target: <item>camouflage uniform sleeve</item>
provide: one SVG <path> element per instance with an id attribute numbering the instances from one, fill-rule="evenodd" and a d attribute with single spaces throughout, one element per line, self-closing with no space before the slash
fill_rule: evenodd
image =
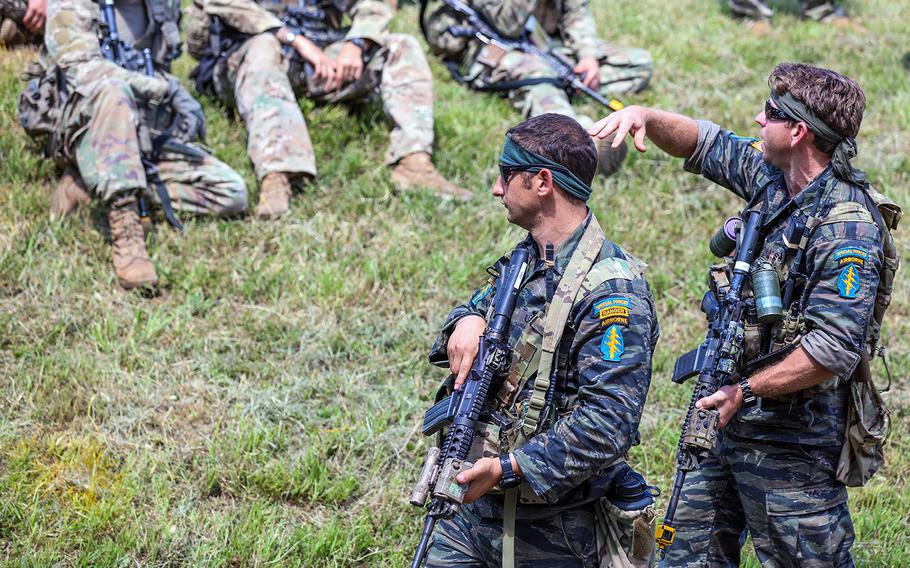
<path id="1" fill-rule="evenodd" d="M 804 307 L 803 315 L 811 330 L 801 339 L 801 346 L 813 359 L 837 376 L 849 377 L 859 359 L 859 354 L 864 345 L 866 329 L 872 315 L 883 257 L 878 226 L 870 222 L 845 221 L 819 227 L 821 233 L 808 249 L 806 263 L 809 276 L 803 297 Z"/>
<path id="2" fill-rule="evenodd" d="M 537 0 L 475 0 L 469 3 L 476 10 L 498 31 L 506 37 L 516 38 L 520 36 L 528 19 L 533 13 L 537 4 Z"/>
<path id="3" fill-rule="evenodd" d="M 728 189 L 741 198 L 750 200 L 757 185 L 757 179 L 764 171 L 764 163 L 761 152 L 756 146 L 757 139 L 737 136 L 731 132 L 721 130 L 719 126 L 708 121 L 698 121 L 698 140 L 695 151 L 686 161 L 684 166 L 687 171 L 700 174 L 709 180 Z"/>
<path id="4" fill-rule="evenodd" d="M 572 348 L 577 357 L 578 375 L 577 405 L 557 420 L 552 428 L 536 436 L 513 452 L 526 480 L 535 493 L 553 503 L 622 456 L 639 440 L 637 430 L 651 379 L 651 359 L 659 332 L 652 299 L 647 289 L 634 289 L 611 280 L 600 287 L 583 302 L 573 318 L 577 329 Z"/>
<path id="5" fill-rule="evenodd" d="M 454 308 L 448 315 L 439 335 L 430 351 L 429 362 L 434 365 L 448 368 L 447 344 L 453 330 L 459 320 L 469 315 L 475 315 L 485 317 L 495 295 L 495 287 L 489 278 L 481 287 L 476 290 L 469 301 Z M 501 271 L 505 263 L 501 261 L 494 267 Z"/>
<path id="6" fill-rule="evenodd" d="M 45 29 L 45 43 L 49 56 L 63 71 L 67 80 L 74 90 L 85 96 L 91 93 L 98 82 L 114 78 L 122 80 L 128 84 L 137 98 L 143 100 L 163 98 L 167 94 L 168 84 L 166 80 L 129 71 L 103 58 L 95 30 L 96 22 L 100 15 L 98 5 L 90 0 L 47 0 L 47 17 Z"/>
<path id="7" fill-rule="evenodd" d="M 560 27 L 563 40 L 569 48 L 576 52 L 578 59 L 589 57 L 597 59 L 601 56 L 597 34 L 594 20 L 589 8 L 589 0 L 566 0 L 561 17 Z"/>
<path id="8" fill-rule="evenodd" d="M 276 29 L 282 26 L 282 21 L 276 16 L 252 0 L 204 0 L 203 9 L 208 16 L 217 16 L 229 27 L 242 33 L 256 35 L 267 31 Z"/>
<path id="9" fill-rule="evenodd" d="M 388 26 L 394 14 L 392 9 L 385 1 L 371 0 L 360 0 L 354 4 L 350 10 L 352 25 L 345 38 L 352 39 L 361 38 L 366 39 L 380 46 L 384 44 Z"/>

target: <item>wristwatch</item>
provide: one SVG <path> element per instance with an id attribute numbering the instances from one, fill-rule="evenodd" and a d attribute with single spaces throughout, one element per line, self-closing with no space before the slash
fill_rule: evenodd
<path id="1" fill-rule="evenodd" d="M 363 38 L 349 38 L 345 40 L 353 44 L 358 47 L 363 51 L 365 50 L 365 42 Z"/>
<path id="2" fill-rule="evenodd" d="M 500 454 L 499 459 L 502 471 L 502 476 L 499 484 L 502 489 L 511 489 L 520 485 L 521 479 L 513 472 L 510 456 L 507 452 L 506 454 Z"/>
<path id="3" fill-rule="evenodd" d="M 281 38 L 284 42 L 284 43 L 288 45 L 292 44 L 295 40 L 297 36 L 295 32 L 288 30 L 286 34 Z"/>
<path id="4" fill-rule="evenodd" d="M 754 394 L 748 383 L 748 377 L 742 376 L 739 380 L 739 386 L 742 392 L 743 397 L 742 402 L 742 407 L 749 407 L 753 405 L 757 402 L 757 398 Z"/>

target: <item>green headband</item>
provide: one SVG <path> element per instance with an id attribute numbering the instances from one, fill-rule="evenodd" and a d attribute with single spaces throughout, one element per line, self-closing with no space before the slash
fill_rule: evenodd
<path id="1" fill-rule="evenodd" d="M 537 173 L 543 169 L 550 170 L 555 183 L 569 194 L 583 201 L 587 201 L 591 194 L 592 188 L 581 180 L 566 167 L 528 150 L 515 143 L 510 137 L 506 136 L 505 144 L 500 157 L 501 165 L 533 173 Z"/>
<path id="2" fill-rule="evenodd" d="M 834 130 L 788 92 L 778 96 L 771 92 L 771 98 L 777 107 L 798 121 L 804 122 L 818 138 L 835 146 L 832 158 L 832 164 L 835 175 L 841 179 L 853 182 L 859 185 L 864 185 L 866 177 L 865 172 L 852 167 L 850 160 L 857 155 L 857 147 L 855 138 L 845 137 Z"/>

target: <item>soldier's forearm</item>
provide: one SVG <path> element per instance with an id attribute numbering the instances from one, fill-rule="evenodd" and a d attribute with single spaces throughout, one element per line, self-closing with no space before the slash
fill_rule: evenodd
<path id="1" fill-rule="evenodd" d="M 824 382 L 832 377 L 832 373 L 811 358 L 802 347 L 798 347 L 782 360 L 775 364 L 760 370 L 749 378 L 749 385 L 756 396 L 778 396 L 797 392 Z"/>
<path id="2" fill-rule="evenodd" d="M 647 108 L 646 136 L 660 149 L 674 157 L 689 158 L 695 151 L 698 139 L 698 126 L 695 120 L 683 115 L 657 109 Z"/>

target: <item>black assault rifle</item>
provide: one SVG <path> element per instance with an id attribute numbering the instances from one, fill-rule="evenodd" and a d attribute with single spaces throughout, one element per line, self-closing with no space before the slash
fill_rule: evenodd
<path id="1" fill-rule="evenodd" d="M 466 20 L 466 25 L 452 25 L 446 30 L 455 37 L 474 37 L 485 44 L 494 46 L 506 51 L 518 51 L 538 57 L 547 63 L 559 77 L 546 77 L 497 82 L 477 89 L 495 91 L 510 90 L 530 85 L 547 83 L 554 84 L 564 89 L 570 96 L 578 90 L 612 111 L 621 110 L 624 105 L 617 99 L 607 99 L 583 83 L 583 77 L 573 71 L 573 65 L 555 54 L 534 44 L 527 29 L 518 39 L 510 39 L 503 36 L 469 5 L 461 0 L 441 0 L 446 7 Z M 445 60 L 446 65 L 453 76 L 460 83 L 466 82 L 455 61 Z M 424 18 L 428 0 L 422 0 L 421 4 L 420 25 L 424 38 L 429 41 Z"/>
<path id="2" fill-rule="evenodd" d="M 414 506 L 423 506 L 431 494 L 423 532 L 410 568 L 419 568 L 423 562 L 436 521 L 454 516 L 463 502 L 465 488 L 454 479 L 458 473 L 471 468 L 473 464 L 466 460 L 476 432 L 476 425 L 486 405 L 494 379 L 501 376 L 510 368 L 511 352 L 507 344 L 510 323 L 523 277 L 528 267 L 528 251 L 522 247 L 514 250 L 507 268 L 497 281 L 493 315 L 483 335 L 479 338 L 478 351 L 466 380 L 452 395 L 439 402 L 426 412 L 422 431 L 424 435 L 432 435 L 449 426 L 441 447 L 431 449 L 410 501 Z"/>
<path id="3" fill-rule="evenodd" d="M 114 0 L 103 0 L 101 7 L 102 22 L 100 44 L 102 56 L 106 59 L 129 71 L 141 73 L 151 77 L 156 75 L 150 48 L 146 48 L 139 52 L 122 39 L 118 31 L 114 9 Z M 169 195 L 159 175 L 158 161 L 162 150 L 166 149 L 170 151 L 181 153 L 200 160 L 205 158 L 205 154 L 198 150 L 177 140 L 166 130 L 150 141 L 151 150 L 142 149 L 142 162 L 147 179 L 155 188 L 161 202 L 165 217 L 174 228 L 182 231 L 183 227 L 174 212 Z M 147 218 L 149 213 L 144 199 L 140 194 L 139 201 L 140 217 Z M 143 135 L 140 131 L 140 147 L 144 146 Z M 161 109 L 153 108 L 151 113 L 156 114 Z"/>
<path id="4" fill-rule="evenodd" d="M 718 410 L 694 408 L 697 401 L 713 394 L 723 385 L 728 384 L 736 372 L 744 341 L 744 319 L 753 302 L 742 298 L 743 288 L 750 276 L 751 266 L 761 246 L 760 230 L 765 214 L 754 210 L 749 215 L 742 232 L 730 283 L 726 291 L 711 289 L 704 296 L 701 307 L 710 325 L 705 340 L 699 347 L 677 359 L 672 379 L 674 383 L 681 384 L 691 377 L 698 376 L 687 411 L 677 449 L 675 480 L 663 523 L 657 527 L 656 540 L 662 558 L 666 547 L 672 545 L 675 535 L 673 519 L 687 472 L 698 469 L 700 460 L 715 446 L 719 428 L 719 414 Z"/>

